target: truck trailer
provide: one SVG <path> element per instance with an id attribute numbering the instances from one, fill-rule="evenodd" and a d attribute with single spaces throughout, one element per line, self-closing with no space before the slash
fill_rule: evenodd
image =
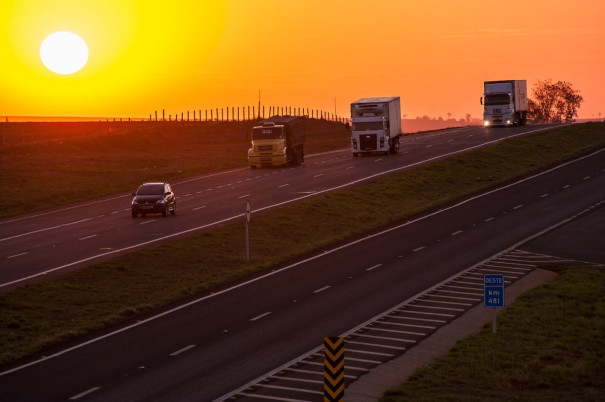
<path id="1" fill-rule="evenodd" d="M 363 98 L 351 104 L 351 113 L 352 133 L 351 144 L 353 156 L 356 157 L 361 154 L 368 154 L 378 152 L 386 154 L 399 152 L 399 141 L 401 134 L 401 118 L 400 97 L 375 97 L 373 98 Z"/>
<path id="2" fill-rule="evenodd" d="M 485 127 L 494 126 L 510 126 L 525 125 L 527 120 L 528 101 L 527 96 L 527 87 L 526 80 L 505 80 L 501 81 L 484 81 L 484 97 L 480 98 L 480 103 L 484 105 L 483 121 Z"/>
<path id="3" fill-rule="evenodd" d="M 274 116 L 261 121 L 252 130 L 251 147 L 248 152 L 248 163 L 253 168 L 267 166 L 299 166 L 304 160 L 304 144 L 306 140 L 306 133 L 303 117 L 285 116 Z"/>

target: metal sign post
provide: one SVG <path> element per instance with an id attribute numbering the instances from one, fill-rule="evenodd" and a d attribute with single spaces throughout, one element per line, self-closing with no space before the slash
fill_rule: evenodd
<path id="1" fill-rule="evenodd" d="M 250 202 L 248 199 L 246 202 L 246 214 L 245 212 L 246 220 L 246 259 L 248 263 L 250 262 L 249 251 L 249 225 L 251 218 L 251 209 Z"/>
<path id="2" fill-rule="evenodd" d="M 489 308 L 493 308 L 493 328 L 492 332 L 496 334 L 496 308 L 504 308 L 504 278 L 503 274 L 484 274 L 484 307 Z"/>

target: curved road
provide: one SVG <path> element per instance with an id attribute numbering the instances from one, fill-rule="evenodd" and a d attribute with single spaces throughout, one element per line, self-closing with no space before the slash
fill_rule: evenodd
<path id="1" fill-rule="evenodd" d="M 0 389 L 5 400 L 213 400 L 318 346 L 324 336 L 338 335 L 466 268 L 586 209 L 603 202 L 605 196 L 605 151 L 600 151 L 563 166 L 497 189 L 367 238 L 361 239 L 222 291 L 205 295 L 186 304 L 101 335 L 97 334 L 72 345 L 52 351 L 44 358 L 37 357 L 0 372 Z M 176 218 L 131 219 L 122 207 L 119 220 L 123 232 L 147 221 L 161 228 L 181 224 L 181 232 L 188 226 L 177 218 L 207 201 L 211 193 L 225 191 L 232 199 L 235 216 L 243 215 L 243 202 L 237 192 L 246 189 L 246 177 L 266 187 L 265 192 L 285 184 L 297 188 L 290 197 L 295 198 L 309 191 L 320 191 L 330 187 L 327 182 L 312 181 L 314 175 L 328 176 L 352 170 L 371 170 L 375 163 L 387 171 L 411 163 L 409 153 L 387 158 L 354 159 L 345 153 L 336 152 L 308 159 L 305 168 L 270 171 L 239 170 L 226 172 L 221 176 L 204 176 L 180 185 L 179 214 Z M 416 153 L 474 138 L 466 131 L 446 132 L 431 138 L 407 138 L 405 145 Z M 218 177 L 236 178 L 242 182 L 211 189 L 201 186 Z M 73 227 L 96 227 L 84 222 L 49 230 L 65 230 L 73 236 L 82 236 Z M 180 192 L 192 184 L 204 189 L 198 198 Z M 286 200 L 275 194 L 273 200 L 252 201 L 256 204 L 269 205 Z M 493 130 L 485 135 L 502 135 L 512 133 L 508 130 Z M 357 180 L 364 175 L 350 177 L 340 183 Z M 474 146 L 466 142 L 456 149 Z M 113 217 L 106 211 L 100 219 Z M 34 232 L 21 237 L 39 236 Z M 41 217 L 51 220 L 53 213 Z M 128 199 L 124 195 L 117 206 Z M 255 200 L 256 196 L 241 194 Z M 382 248 L 385 243 L 395 247 Z"/>
<path id="2" fill-rule="evenodd" d="M 18 286 L 114 257 L 123 253 L 203 230 L 222 223 L 229 222 L 242 217 L 246 200 L 250 199 L 254 214 L 283 204 L 355 184 L 425 162 L 481 146 L 508 137 L 536 131 L 548 126 L 534 125 L 507 129 L 485 129 L 481 127 L 465 127 L 439 131 L 432 134 L 407 136 L 402 139 L 400 153 L 396 155 L 353 158 L 349 149 L 307 156 L 304 166 L 298 168 L 278 169 L 256 169 L 244 168 L 197 176 L 172 183 L 177 197 L 177 216 L 164 218 L 160 215 L 149 215 L 145 218 L 134 219 L 130 218 L 130 193 L 122 194 L 51 210 L 0 220 L 0 292 Z"/>

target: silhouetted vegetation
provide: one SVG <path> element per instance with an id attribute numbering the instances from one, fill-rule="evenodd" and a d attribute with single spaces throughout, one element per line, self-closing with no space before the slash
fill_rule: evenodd
<path id="1" fill-rule="evenodd" d="M 584 100 L 579 91 L 572 88 L 572 84 L 566 81 L 558 81 L 554 84 L 550 78 L 542 81 L 538 81 L 533 89 L 533 98 L 528 98 L 528 118 L 546 122 L 572 122 L 578 115 L 578 109 Z"/>

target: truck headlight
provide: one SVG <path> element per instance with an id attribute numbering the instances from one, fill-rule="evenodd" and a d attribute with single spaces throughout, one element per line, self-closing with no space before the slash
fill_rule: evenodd
<path id="1" fill-rule="evenodd" d="M 506 122 L 507 125 L 510 125 L 511 124 L 511 120 L 509 119 L 507 119 Z"/>
<path id="2" fill-rule="evenodd" d="M 484 127 L 488 127 L 490 126 L 490 122 L 487 120 L 485 120 L 484 123 Z"/>

